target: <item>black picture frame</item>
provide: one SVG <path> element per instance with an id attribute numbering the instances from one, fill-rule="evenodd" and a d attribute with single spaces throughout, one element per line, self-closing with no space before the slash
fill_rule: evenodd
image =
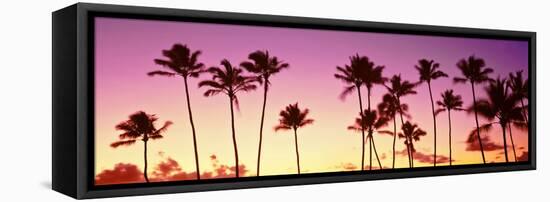
<path id="1" fill-rule="evenodd" d="M 52 189 L 77 199 L 154 194 L 248 188 L 295 185 L 403 178 L 526 170 L 536 170 L 536 32 L 528 32 L 449 27 L 390 23 L 296 17 L 204 11 L 82 3 L 78 3 L 54 12 L 52 16 L 53 53 L 52 58 L 53 91 L 52 158 Z M 450 167 L 427 167 L 369 171 L 368 175 L 361 171 L 291 175 L 250 177 L 235 179 L 223 179 L 194 181 L 167 182 L 148 184 L 134 184 L 94 186 L 94 149 L 94 65 L 93 60 L 94 32 L 93 19 L 98 16 L 105 16 L 121 18 L 149 19 L 247 25 L 355 31 L 365 32 L 395 33 L 420 35 L 519 40 L 529 41 L 529 65 L 528 70 L 530 79 L 529 88 L 529 158 L 528 162 L 508 163 L 496 163 L 481 165 L 458 165 Z"/>

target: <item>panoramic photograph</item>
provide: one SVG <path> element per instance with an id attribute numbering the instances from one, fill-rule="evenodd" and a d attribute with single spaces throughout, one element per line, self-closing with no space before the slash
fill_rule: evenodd
<path id="1" fill-rule="evenodd" d="M 490 39 L 276 27 L 96 17 L 94 21 L 95 109 L 94 159 L 95 185 L 111 185 L 258 177 L 358 171 L 365 175 L 375 174 L 380 170 L 397 170 L 407 172 L 419 168 L 441 169 L 462 165 L 480 165 L 525 162 L 529 161 L 529 45 L 526 40 Z"/>

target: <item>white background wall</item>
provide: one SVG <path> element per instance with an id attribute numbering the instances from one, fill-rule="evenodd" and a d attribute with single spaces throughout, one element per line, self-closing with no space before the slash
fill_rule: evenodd
<path id="1" fill-rule="evenodd" d="M 223 11 L 361 20 L 499 29 L 536 31 L 538 40 L 537 68 L 538 74 L 538 150 L 538 169 L 532 171 L 468 175 L 346 183 L 223 191 L 119 198 L 106 200 L 121 201 L 273 201 L 394 201 L 462 201 L 466 200 L 481 201 L 542 201 L 548 199 L 550 168 L 548 157 L 550 147 L 544 144 L 549 142 L 547 123 L 544 114 L 550 113 L 549 105 L 550 96 L 545 93 L 550 84 L 544 82 L 550 74 L 549 70 L 550 44 L 549 7 L 545 1 L 533 1 L 529 0 L 515 1 L 500 0 L 495 2 L 470 0 L 451 1 L 427 0 L 402 1 L 382 0 L 373 1 L 361 0 L 308 1 L 288 0 L 256 1 L 237 0 L 225 1 L 202 0 L 188 1 L 147 0 L 125 1 L 90 1 L 90 2 Z M 0 171 L 0 201 L 69 201 L 67 197 L 50 190 L 51 180 L 51 12 L 74 3 L 67 0 L 43 1 L 13 1 L 5 0 L 0 3 Z"/>

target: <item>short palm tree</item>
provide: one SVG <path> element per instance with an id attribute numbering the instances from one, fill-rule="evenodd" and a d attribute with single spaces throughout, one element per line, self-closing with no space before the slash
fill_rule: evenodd
<path id="1" fill-rule="evenodd" d="M 441 108 L 436 113 L 442 112 L 443 111 L 447 111 L 448 119 L 448 128 L 449 126 L 448 132 L 449 138 L 448 136 L 449 150 L 449 164 L 451 167 L 452 163 L 452 152 L 451 125 L 452 121 L 451 120 L 451 111 L 461 111 L 463 110 L 462 106 L 463 104 L 462 97 L 459 95 L 455 95 L 453 91 L 454 90 L 448 89 L 450 90 L 447 90 L 441 94 L 442 99 L 441 101 L 437 101 L 437 103 Z"/>
<path id="2" fill-rule="evenodd" d="M 185 86 L 185 90 L 187 105 L 189 120 L 191 127 L 193 140 L 193 144 L 195 157 L 196 175 L 197 179 L 200 179 L 200 173 L 198 153 L 196 133 L 194 124 L 193 119 L 190 101 L 188 86 L 188 78 L 197 78 L 201 74 L 205 72 L 203 63 L 198 62 L 198 58 L 202 51 L 192 51 L 186 46 L 188 45 L 174 44 L 170 50 L 163 50 L 162 53 L 167 59 L 156 59 L 153 61 L 157 64 L 167 68 L 170 71 L 165 71 L 161 70 L 153 71 L 148 73 L 149 76 L 156 76 L 154 75 L 171 77 L 178 76 L 183 78 Z"/>
<path id="3" fill-rule="evenodd" d="M 263 100 L 261 119 L 260 123 L 259 140 L 258 152 L 257 163 L 257 176 L 260 176 L 260 166 L 262 143 L 264 118 L 267 96 L 267 92 L 269 88 L 270 82 L 269 78 L 274 75 L 280 72 L 280 71 L 289 67 L 289 63 L 285 63 L 274 56 L 270 56 L 268 51 L 259 51 L 259 50 L 249 54 L 248 58 L 252 61 L 246 61 L 241 63 L 241 67 L 247 70 L 247 71 L 256 75 L 259 82 L 264 87 Z"/>
<path id="4" fill-rule="evenodd" d="M 506 130 L 509 123 L 516 122 L 523 123 L 523 119 L 522 108 L 518 106 L 521 98 L 516 94 L 510 93 L 506 83 L 508 81 L 498 78 L 493 81 L 485 88 L 488 98 L 479 100 L 476 106 L 473 105 L 468 108 L 468 112 L 471 112 L 477 109 L 478 113 L 490 121 L 491 122 L 481 126 L 487 130 L 491 130 L 491 125 L 498 123 L 502 129 L 504 149 L 504 153 L 506 162 L 509 162 L 508 156 L 506 134 Z M 494 118 L 499 120 L 497 122 L 493 122 Z M 513 149 L 515 150 L 515 145 L 513 145 Z"/>
<path id="5" fill-rule="evenodd" d="M 344 67 L 336 66 L 338 73 L 334 74 L 335 78 L 344 82 L 346 86 L 340 96 L 340 99 L 345 99 L 345 97 L 357 89 L 359 104 L 359 113 L 363 112 L 362 100 L 361 91 L 361 86 L 363 85 L 363 81 L 364 75 L 366 71 L 365 69 L 368 64 L 366 57 L 362 57 L 357 54 L 357 55 L 350 57 L 350 65 L 345 65 Z M 364 170 L 365 141 L 365 132 L 366 128 L 361 130 L 362 138 L 361 142 L 362 146 L 361 165 L 361 170 Z"/>
<path id="6" fill-rule="evenodd" d="M 521 97 L 520 102 L 522 109 L 522 111 L 524 118 L 525 121 L 528 122 L 528 119 L 526 111 L 527 111 L 526 105 L 524 103 L 524 99 L 528 99 L 528 95 L 529 89 L 528 87 L 529 83 L 529 79 L 524 79 L 522 75 L 523 71 L 517 71 L 517 72 L 509 74 L 508 83 L 509 88 L 512 90 L 512 93 L 516 94 Z"/>
<path id="7" fill-rule="evenodd" d="M 421 137 L 426 135 L 425 131 L 419 128 L 417 124 L 412 124 L 408 121 L 403 124 L 402 128 L 402 132 L 398 133 L 400 138 L 405 138 L 404 144 L 405 144 L 410 152 L 411 158 L 409 159 L 411 162 L 414 161 L 414 154 L 415 150 L 414 146 L 414 142 L 419 141 Z M 414 167 L 414 163 L 410 163 L 413 167 Z"/>
<path id="8" fill-rule="evenodd" d="M 433 61 L 434 60 L 421 59 L 415 67 L 420 75 L 420 83 L 427 83 L 428 88 L 430 97 L 432 113 L 433 121 L 434 146 L 433 161 L 433 165 L 436 166 L 437 144 L 437 134 L 436 115 L 434 103 L 432 93 L 431 85 L 431 81 L 443 77 L 448 77 L 448 75 L 440 70 L 439 71 L 440 64 Z"/>
<path id="9" fill-rule="evenodd" d="M 486 67 L 485 61 L 481 58 L 478 58 L 472 55 L 465 59 L 461 59 L 457 64 L 457 66 L 462 73 L 463 77 L 456 77 L 452 80 L 456 83 L 470 83 L 472 92 L 473 102 L 473 106 L 477 105 L 476 103 L 475 84 L 482 84 L 488 82 L 492 80 L 489 76 L 493 71 L 493 69 Z M 476 107 L 473 108 L 476 123 L 477 137 L 484 165 L 486 162 L 480 131 L 480 129 L 478 117 L 478 113 Z"/>
<path id="10" fill-rule="evenodd" d="M 371 146 L 374 150 L 375 155 L 379 165 L 379 169 L 383 169 L 378 155 L 376 149 L 374 142 L 373 135 L 374 130 L 378 131 L 378 130 L 387 125 L 389 120 L 386 116 L 378 115 L 376 110 L 366 110 L 361 113 L 359 117 L 355 119 L 354 125 L 348 126 L 348 130 L 359 131 L 363 131 L 367 128 L 370 128 L 367 138 L 370 142 Z M 369 164 L 369 170 L 372 170 L 372 150 L 371 148 L 370 153 Z"/>
<path id="11" fill-rule="evenodd" d="M 281 111 L 279 115 L 280 115 L 279 124 L 274 127 L 274 131 L 285 130 L 294 130 L 295 147 L 297 163 L 297 171 L 300 175 L 300 162 L 298 146 L 297 129 L 303 127 L 307 125 L 313 124 L 314 120 L 307 117 L 309 113 L 309 109 L 302 110 L 298 107 L 298 103 L 288 105 L 285 109 Z"/>
<path id="12" fill-rule="evenodd" d="M 238 154 L 235 130 L 234 117 L 234 103 L 238 110 L 238 102 L 237 93 L 242 92 L 248 92 L 256 89 L 256 85 L 254 83 L 258 81 L 252 77 L 248 77 L 243 75 L 243 70 L 237 67 L 232 66 L 232 65 L 226 58 L 221 61 L 223 68 L 217 67 L 210 67 L 207 71 L 212 74 L 212 79 L 199 82 L 199 87 L 208 87 L 209 89 L 205 91 L 204 96 L 208 97 L 216 95 L 220 93 L 226 94 L 229 98 L 230 111 L 231 115 L 231 121 L 232 135 L 235 158 L 236 177 L 239 177 L 239 165 Z"/>
<path id="13" fill-rule="evenodd" d="M 123 131 L 123 133 L 119 135 L 119 141 L 115 142 L 110 145 L 111 147 L 116 148 L 120 146 L 126 146 L 131 145 L 135 143 L 139 140 L 143 141 L 144 145 L 144 179 L 148 184 L 149 180 L 147 173 L 148 164 L 147 161 L 147 145 L 148 141 L 163 138 L 162 133 L 173 123 L 167 120 L 162 127 L 157 129 L 155 126 L 155 122 L 159 119 L 155 115 L 147 114 L 141 110 L 130 115 L 128 120 L 121 122 L 114 127 L 118 130 Z"/>
<path id="14" fill-rule="evenodd" d="M 381 115 L 389 119 L 393 120 L 393 132 L 385 130 L 379 132 L 384 134 L 388 134 L 393 136 L 393 152 L 392 168 L 395 168 L 396 152 L 397 127 L 396 121 L 396 117 L 399 112 L 403 112 L 404 116 L 410 117 L 408 113 L 408 105 L 404 104 L 400 104 L 394 95 L 388 93 L 383 96 L 382 101 L 378 106 L 378 110 Z"/>
<path id="15" fill-rule="evenodd" d="M 401 106 L 401 98 L 408 95 L 412 95 L 417 93 L 414 89 L 419 84 L 410 82 L 411 81 L 403 80 L 400 75 L 393 75 L 389 81 L 389 85 L 385 85 L 389 93 L 394 96 L 397 101 L 399 106 Z M 409 167 L 413 168 L 412 154 L 409 147 L 407 147 L 407 149 L 409 160 Z M 405 114 L 403 109 L 399 107 L 399 112 L 401 120 L 402 125 L 406 124 L 405 123 L 403 118 L 404 114 Z"/>

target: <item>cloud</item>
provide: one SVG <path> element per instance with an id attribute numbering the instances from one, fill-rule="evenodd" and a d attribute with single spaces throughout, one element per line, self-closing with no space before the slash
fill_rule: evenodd
<path id="1" fill-rule="evenodd" d="M 96 176 L 95 181 L 96 185 L 117 184 L 140 183 L 145 182 L 142 171 L 135 165 L 130 163 L 117 163 L 113 169 L 105 169 Z M 169 157 L 155 165 L 152 171 L 148 176 L 151 182 L 175 181 L 190 180 L 197 180 L 196 172 L 186 172 L 177 161 Z M 224 178 L 235 177 L 235 166 L 231 166 L 220 164 L 215 155 L 211 155 L 210 158 L 215 171 L 205 171 L 200 175 L 201 179 L 207 179 Z M 244 164 L 240 164 L 239 167 L 239 176 L 244 176 L 249 172 Z M 160 157 L 164 155 L 163 153 L 159 153 Z"/>
<path id="2" fill-rule="evenodd" d="M 517 159 L 519 161 L 528 161 L 529 159 L 529 153 L 524 151 Z"/>
<path id="3" fill-rule="evenodd" d="M 466 141 L 467 146 L 466 151 L 480 151 L 480 149 L 479 142 L 477 137 L 477 133 L 473 132 L 474 133 L 470 133 Z M 484 151 L 491 151 L 500 150 L 504 148 L 504 146 L 496 144 L 497 143 L 492 142 L 492 141 L 489 136 L 482 136 L 481 139 L 483 146 Z"/>
<path id="4" fill-rule="evenodd" d="M 137 166 L 132 164 L 119 163 L 114 166 L 113 170 L 109 169 L 104 170 L 95 176 L 95 181 L 96 185 L 116 184 L 120 184 L 137 183 L 144 182 L 143 172 L 139 170 Z"/>
<path id="5" fill-rule="evenodd" d="M 334 167 L 337 169 L 341 169 L 345 171 L 355 171 L 360 170 L 359 166 L 356 165 L 352 163 L 347 162 L 349 163 L 339 163 L 341 164 Z M 377 170 L 381 168 L 377 165 L 377 163 L 373 158 L 373 164 L 372 168 L 373 170 Z M 369 170 L 369 165 L 366 165 L 364 168 L 364 170 Z M 387 169 L 390 167 L 382 166 L 383 169 Z"/>
<path id="6" fill-rule="evenodd" d="M 416 150 L 413 155 L 415 162 L 428 163 L 433 163 L 434 160 L 433 155 L 434 154 L 426 154 Z M 436 155 L 436 163 L 448 163 L 450 159 L 449 158 L 449 157 L 442 155 Z M 407 149 L 403 149 L 402 151 L 397 151 L 396 154 L 403 156 L 408 156 Z M 455 160 L 452 160 L 452 162 L 455 162 Z"/>

